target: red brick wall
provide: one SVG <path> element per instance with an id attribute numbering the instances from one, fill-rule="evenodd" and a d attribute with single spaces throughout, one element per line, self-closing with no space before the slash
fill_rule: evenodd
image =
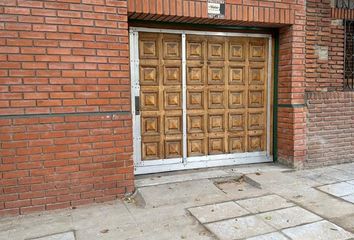
<path id="1" fill-rule="evenodd" d="M 39 210 L 61 208 L 97 201 L 111 200 L 133 190 L 132 136 L 131 131 L 129 61 L 127 6 L 126 0 L 61 0 L 49 1 L 7 0 L 0 2 L 0 215 L 24 213 Z"/>
<path id="2" fill-rule="evenodd" d="M 336 20 L 332 18 L 334 12 L 331 8 L 330 1 L 326 0 L 308 0 L 307 5 L 306 18 L 307 22 L 306 27 L 306 88 L 307 94 L 306 135 L 306 147 L 307 155 L 304 164 L 305 167 L 310 167 L 327 165 L 353 161 L 352 156 L 353 152 L 352 145 L 354 138 L 352 135 L 352 120 L 353 94 L 343 92 L 344 84 L 344 28 L 342 20 Z M 328 51 L 327 56 L 322 57 L 318 49 L 323 48 Z"/>
<path id="3" fill-rule="evenodd" d="M 344 114 L 348 110 L 344 103 L 350 100 L 350 96 L 343 93 L 344 79 L 344 32 L 343 21 L 332 20 L 333 11 L 329 0 L 307 0 L 306 5 L 306 85 L 305 84 L 308 99 L 306 109 L 307 113 L 306 118 L 306 150 L 307 154 L 303 165 L 307 167 L 334 164 L 348 161 L 349 158 L 343 157 L 348 148 L 340 148 L 340 142 L 351 138 L 350 134 L 346 136 L 342 135 L 336 136 L 336 133 L 347 127 L 345 121 L 336 120 L 335 116 Z M 334 157 L 336 151 L 340 153 Z"/>
<path id="4" fill-rule="evenodd" d="M 339 91 L 343 89 L 343 58 L 344 36 L 343 26 L 340 23 L 332 22 L 331 13 L 331 6 L 329 0 L 307 0 L 306 17 L 307 22 L 306 27 L 306 91 L 308 92 Z M 321 59 L 318 52 L 318 48 L 323 47 L 328 51 L 327 56 Z"/>
<path id="5" fill-rule="evenodd" d="M 129 55 L 127 23 L 127 10 L 126 1 L 107 0 L 49 1 L 8 0 L 0 2 L 0 65 L 0 115 L 51 113 L 91 112 L 100 111 L 130 111 L 129 90 Z"/>
<path id="6" fill-rule="evenodd" d="M 345 41 L 345 31 L 344 27 L 343 20 L 332 20 L 331 27 L 331 42 L 329 50 L 329 63 L 330 67 L 329 74 L 330 72 L 330 77 L 333 81 L 336 91 L 343 91 L 344 87 L 344 63 Z"/>
<path id="7" fill-rule="evenodd" d="M 308 155 L 305 164 L 307 167 L 311 167 L 343 163 L 348 162 L 353 162 L 354 156 L 354 92 L 333 92 L 331 93 L 309 93 L 307 97 L 307 117 L 308 121 L 307 128 L 307 148 Z"/>
<path id="8" fill-rule="evenodd" d="M 344 43 L 345 33 L 343 24 L 343 20 L 332 20 L 331 23 L 331 33 L 330 31 L 331 41 L 329 47 L 329 76 L 332 88 L 337 91 L 342 91 L 344 87 Z"/>
<path id="9" fill-rule="evenodd" d="M 0 157 L 1 161 L 0 168 L 1 175 L 0 184 L 0 216 L 6 214 L 22 214 L 40 210 L 46 210 L 69 207 L 87 203 L 111 200 L 121 196 L 125 193 L 133 191 L 133 164 L 131 158 L 132 147 L 131 136 L 131 120 L 129 115 L 111 114 L 81 114 L 60 116 L 0 118 L 0 140 L 1 144 Z"/>

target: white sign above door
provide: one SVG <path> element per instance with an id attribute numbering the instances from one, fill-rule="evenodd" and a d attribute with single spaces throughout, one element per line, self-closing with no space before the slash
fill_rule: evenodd
<path id="1" fill-rule="evenodd" d="M 208 17 L 211 18 L 224 18 L 225 16 L 225 1 L 223 0 L 208 0 Z"/>

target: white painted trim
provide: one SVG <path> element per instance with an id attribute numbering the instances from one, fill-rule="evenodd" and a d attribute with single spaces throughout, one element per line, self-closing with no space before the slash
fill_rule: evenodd
<path id="1" fill-rule="evenodd" d="M 211 159 L 206 161 L 189 161 L 189 159 L 187 164 L 179 163 L 162 165 L 158 165 L 142 166 L 135 168 L 135 175 L 155 173 L 172 171 L 183 170 L 194 169 L 212 167 L 224 166 L 237 165 L 245 164 L 264 163 L 271 162 L 273 161 L 272 157 L 268 158 L 264 156 L 255 157 L 233 158 L 226 159 L 220 160 L 221 159 L 215 160 Z"/>
<path id="2" fill-rule="evenodd" d="M 245 153 L 240 153 L 222 154 L 214 155 L 200 156 L 190 157 L 188 158 L 188 162 L 208 161 L 224 160 L 231 159 L 249 158 L 258 157 L 266 157 L 267 153 L 265 152 L 243 152 Z"/>
<path id="3" fill-rule="evenodd" d="M 187 147 L 188 149 L 187 142 L 187 100 L 186 94 L 187 90 L 186 69 L 186 35 L 183 31 L 182 36 L 182 127 L 183 133 L 182 137 L 183 139 L 182 143 L 183 151 L 183 163 L 186 164 L 187 162 Z"/>
<path id="4" fill-rule="evenodd" d="M 146 166 L 157 165 L 166 165 L 173 164 L 182 163 L 183 159 L 181 158 L 172 158 L 170 159 L 163 159 L 153 160 L 149 160 L 141 161 L 136 167 Z"/>
<path id="5" fill-rule="evenodd" d="M 189 157 L 187 158 L 188 162 L 212 161 L 224 160 L 229 159 L 247 158 L 260 157 L 265 157 L 267 156 L 267 152 L 263 151 L 265 152 L 249 152 L 239 153 L 223 154 L 200 156 Z M 182 162 L 182 158 L 170 158 L 172 159 L 167 159 L 149 160 L 141 161 L 138 166 L 145 166 L 162 165 L 166 165 L 180 163 Z"/>
<path id="6" fill-rule="evenodd" d="M 135 170 L 135 175 L 151 173 L 200 168 L 244 164 L 268 162 L 272 162 L 274 158 L 270 155 L 271 125 L 271 85 L 272 81 L 271 77 L 272 55 L 272 36 L 268 34 L 240 33 L 226 32 L 212 32 L 190 31 L 164 29 L 138 28 L 130 28 L 130 42 L 135 47 L 130 47 L 131 61 L 132 96 L 133 131 L 133 154 Z M 267 102 L 267 144 L 265 152 L 261 152 L 226 154 L 195 157 L 187 157 L 187 114 L 186 109 L 187 107 L 186 98 L 186 34 L 202 35 L 225 36 L 253 37 L 258 38 L 269 38 L 268 67 Z M 140 96 L 139 75 L 139 50 L 138 31 L 146 32 L 169 33 L 181 34 L 182 38 L 182 107 L 183 129 L 183 158 L 151 160 L 141 161 L 141 136 L 140 115 L 135 115 L 135 96 Z"/>
<path id="7" fill-rule="evenodd" d="M 136 115 L 135 110 L 135 97 L 140 97 L 139 73 L 139 55 L 138 36 L 138 32 L 130 30 L 130 44 L 137 47 L 130 47 L 130 52 L 131 74 L 131 88 L 132 116 L 133 138 L 133 155 L 134 165 L 138 166 L 141 161 L 141 152 L 140 119 L 140 115 Z"/>

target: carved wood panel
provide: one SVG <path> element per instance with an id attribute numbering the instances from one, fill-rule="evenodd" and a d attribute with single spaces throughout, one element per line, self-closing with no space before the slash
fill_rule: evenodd
<path id="1" fill-rule="evenodd" d="M 268 48 L 266 39 L 261 39 L 234 37 L 201 36 L 193 35 L 187 35 L 187 110 L 187 130 L 188 156 L 199 156 L 217 154 L 264 151 L 266 146 L 266 141 L 267 69 L 268 63 L 267 48 Z"/>
<path id="2" fill-rule="evenodd" d="M 268 64 L 268 47 L 266 39 L 193 35 L 187 35 L 186 46 L 186 79 L 187 87 L 186 91 L 187 115 L 187 156 L 201 156 L 218 154 L 265 151 L 266 147 L 267 86 Z M 182 67 L 181 36 L 177 34 L 149 33 L 139 33 L 140 87 L 140 96 L 142 151 L 142 160 L 153 160 L 173 158 L 181 158 L 183 153 L 182 128 L 183 124 L 182 107 Z"/>
<path id="3" fill-rule="evenodd" d="M 181 36 L 177 34 L 143 33 L 139 33 L 140 91 L 140 106 L 141 114 L 142 160 L 153 160 L 173 158 L 178 158 L 182 157 L 183 148 L 182 143 L 182 80 L 181 76 L 182 72 L 181 57 Z"/>

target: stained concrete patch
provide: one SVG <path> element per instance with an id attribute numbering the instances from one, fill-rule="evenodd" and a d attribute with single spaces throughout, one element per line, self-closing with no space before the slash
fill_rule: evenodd
<path id="1" fill-rule="evenodd" d="M 354 185 L 344 182 L 339 182 L 341 183 L 337 183 L 318 187 L 320 190 L 335 196 L 340 197 L 352 194 L 354 194 Z"/>
<path id="2" fill-rule="evenodd" d="M 329 219 L 329 221 L 341 227 L 347 231 L 354 233 L 354 214 L 350 214 L 348 215 L 342 216 L 335 218 L 333 218 Z"/>
<path id="3" fill-rule="evenodd" d="M 70 232 L 60 233 L 47 236 L 45 236 L 37 238 L 27 239 L 30 240 L 75 240 L 75 236 L 73 232 L 71 230 Z"/>
<path id="4" fill-rule="evenodd" d="M 265 196 L 236 201 L 239 205 L 243 207 L 252 213 L 258 213 L 265 212 L 278 209 L 294 206 L 294 204 L 281 197 L 277 195 L 267 195 Z"/>
<path id="5" fill-rule="evenodd" d="M 267 194 L 268 192 L 264 190 L 255 187 L 245 182 L 237 182 L 233 181 L 235 182 L 228 182 L 220 183 L 220 182 L 215 184 L 223 193 L 231 199 L 234 200 L 259 196 Z"/>
<path id="6" fill-rule="evenodd" d="M 208 179 L 220 178 L 227 177 L 235 176 L 237 174 L 221 170 L 199 171 L 195 171 L 191 170 L 184 173 L 177 174 L 173 175 L 167 175 L 161 174 L 154 176 L 144 177 L 146 176 L 140 177 L 138 176 L 136 180 L 135 181 L 136 186 L 138 187 L 153 186 L 163 184 L 182 182 L 195 180 Z M 238 175 L 241 176 L 239 173 Z"/>
<path id="7" fill-rule="evenodd" d="M 248 216 L 246 217 L 236 218 L 218 222 L 206 224 L 206 228 L 214 234 L 221 240 L 229 240 L 242 239 L 251 237 L 267 233 L 274 232 L 275 230 L 274 228 L 264 222 L 259 218 L 255 216 Z"/>
<path id="8" fill-rule="evenodd" d="M 354 204 L 354 194 L 350 194 L 352 195 L 343 196 L 342 198 L 345 200 Z"/>
<path id="9" fill-rule="evenodd" d="M 202 223 L 218 221 L 226 219 L 233 218 L 245 215 L 249 213 L 248 211 L 244 209 L 234 202 L 223 202 L 225 203 L 220 203 L 203 206 L 197 207 L 192 208 L 188 209 L 194 217 L 195 217 Z"/>
<path id="10" fill-rule="evenodd" d="M 257 215 L 259 216 L 266 222 L 277 229 L 282 229 L 295 226 L 302 224 L 318 221 L 323 219 L 322 218 L 300 207 L 295 207 L 287 208 L 264 213 Z"/>
<path id="11" fill-rule="evenodd" d="M 289 239 L 279 232 L 275 232 L 267 234 L 266 234 L 254 237 L 248 238 L 245 240 L 289 240 Z"/>
<path id="12" fill-rule="evenodd" d="M 352 238 L 354 235 L 348 232 L 336 225 L 325 220 L 313 223 L 295 227 L 283 230 L 282 232 L 289 237 L 294 240 L 310 240 L 314 239 L 321 240 L 346 240 Z"/>

